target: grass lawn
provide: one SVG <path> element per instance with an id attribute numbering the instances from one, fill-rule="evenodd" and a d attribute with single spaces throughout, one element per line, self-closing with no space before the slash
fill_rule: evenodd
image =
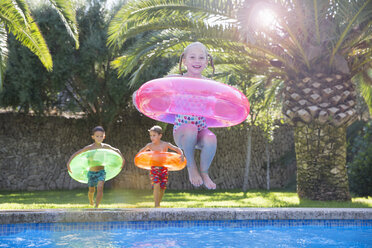
<path id="1" fill-rule="evenodd" d="M 167 190 L 161 204 L 162 207 L 171 208 L 200 208 L 239 207 L 243 208 L 256 207 L 293 207 L 336 208 L 368 208 L 372 207 L 372 197 L 364 198 L 354 197 L 351 202 L 318 201 L 300 200 L 295 192 L 291 191 L 279 190 L 265 191 L 267 190 L 250 190 L 245 193 L 239 190 L 217 190 L 213 191 L 203 190 L 177 191 L 173 190 Z M 88 203 L 87 193 L 88 189 L 81 189 L 77 190 L 51 191 L 17 192 L 0 192 L 0 210 L 27 209 L 38 209 L 69 208 L 73 209 L 80 208 L 91 208 Z M 154 207 L 153 198 L 151 190 L 117 190 L 105 189 L 100 208 L 143 208 Z"/>

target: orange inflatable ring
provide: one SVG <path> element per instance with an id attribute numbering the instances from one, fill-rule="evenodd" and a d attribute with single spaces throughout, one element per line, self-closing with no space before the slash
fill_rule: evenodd
<path id="1" fill-rule="evenodd" d="M 186 165 L 186 157 L 182 163 L 181 158 L 179 154 L 171 152 L 157 152 L 151 151 L 149 152 L 141 152 L 136 155 L 134 159 L 134 162 L 137 167 L 144 169 L 151 170 L 152 165 L 153 166 L 160 166 L 168 168 L 169 171 L 175 171 L 182 170 Z"/>

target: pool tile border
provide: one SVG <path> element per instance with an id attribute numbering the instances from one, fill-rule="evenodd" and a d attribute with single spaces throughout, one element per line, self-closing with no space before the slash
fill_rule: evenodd
<path id="1" fill-rule="evenodd" d="M 307 220 L 320 220 L 324 219 L 331 220 L 372 220 L 372 208 L 156 208 L 136 208 L 130 209 L 125 209 L 57 209 L 35 210 L 0 210 L 0 224 L 33 223 L 42 223 L 99 222 L 132 221 L 155 221 L 210 220 Z"/>
<path id="2" fill-rule="evenodd" d="M 309 225 L 318 226 L 325 229 L 337 227 L 341 228 L 345 227 L 359 229 L 365 227 L 372 227 L 372 220 L 221 220 L 217 221 L 201 220 L 185 221 L 132 221 L 110 222 L 84 222 L 62 223 L 34 223 L 0 224 L 0 236 L 17 235 L 18 233 L 33 230 L 53 232 L 71 232 L 90 231 L 99 232 L 117 229 L 148 230 L 152 230 L 158 228 L 185 228 L 202 227 L 225 228 L 265 228 L 269 226 L 281 228 L 286 227 L 301 227 Z"/>

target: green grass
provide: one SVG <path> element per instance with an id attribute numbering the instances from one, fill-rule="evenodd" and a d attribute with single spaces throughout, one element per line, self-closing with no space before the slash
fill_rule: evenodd
<path id="1" fill-rule="evenodd" d="M 364 198 L 353 198 L 351 202 L 320 201 L 300 200 L 295 192 L 280 190 L 267 191 L 263 190 L 251 190 L 245 193 L 239 190 L 217 190 L 213 191 L 201 190 L 179 191 L 167 190 L 161 204 L 162 207 L 171 208 L 204 208 L 237 207 L 241 208 L 260 207 L 266 208 L 271 207 L 303 207 L 326 208 L 368 208 L 372 207 L 372 197 Z M 81 189 L 80 190 L 58 191 L 11 192 L 0 192 L 0 210 L 27 209 L 42 209 L 65 208 L 75 209 L 80 208 L 91 208 L 88 203 L 87 190 Z M 151 190 L 109 190 L 105 189 L 100 208 L 143 208 L 154 207 L 153 198 Z"/>

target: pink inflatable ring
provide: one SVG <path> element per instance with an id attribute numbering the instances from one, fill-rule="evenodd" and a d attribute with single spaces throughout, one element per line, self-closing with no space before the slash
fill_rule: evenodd
<path id="1" fill-rule="evenodd" d="M 133 103 L 141 113 L 153 119 L 164 122 L 173 124 L 175 120 L 175 115 L 179 114 L 184 115 L 193 115 L 202 116 L 206 118 L 207 127 L 224 127 L 236 125 L 244 121 L 247 117 L 249 113 L 249 103 L 246 97 L 238 90 L 225 84 L 211 80 L 205 79 L 199 79 L 184 77 L 166 77 L 152 80 L 142 85 L 133 95 Z"/>

